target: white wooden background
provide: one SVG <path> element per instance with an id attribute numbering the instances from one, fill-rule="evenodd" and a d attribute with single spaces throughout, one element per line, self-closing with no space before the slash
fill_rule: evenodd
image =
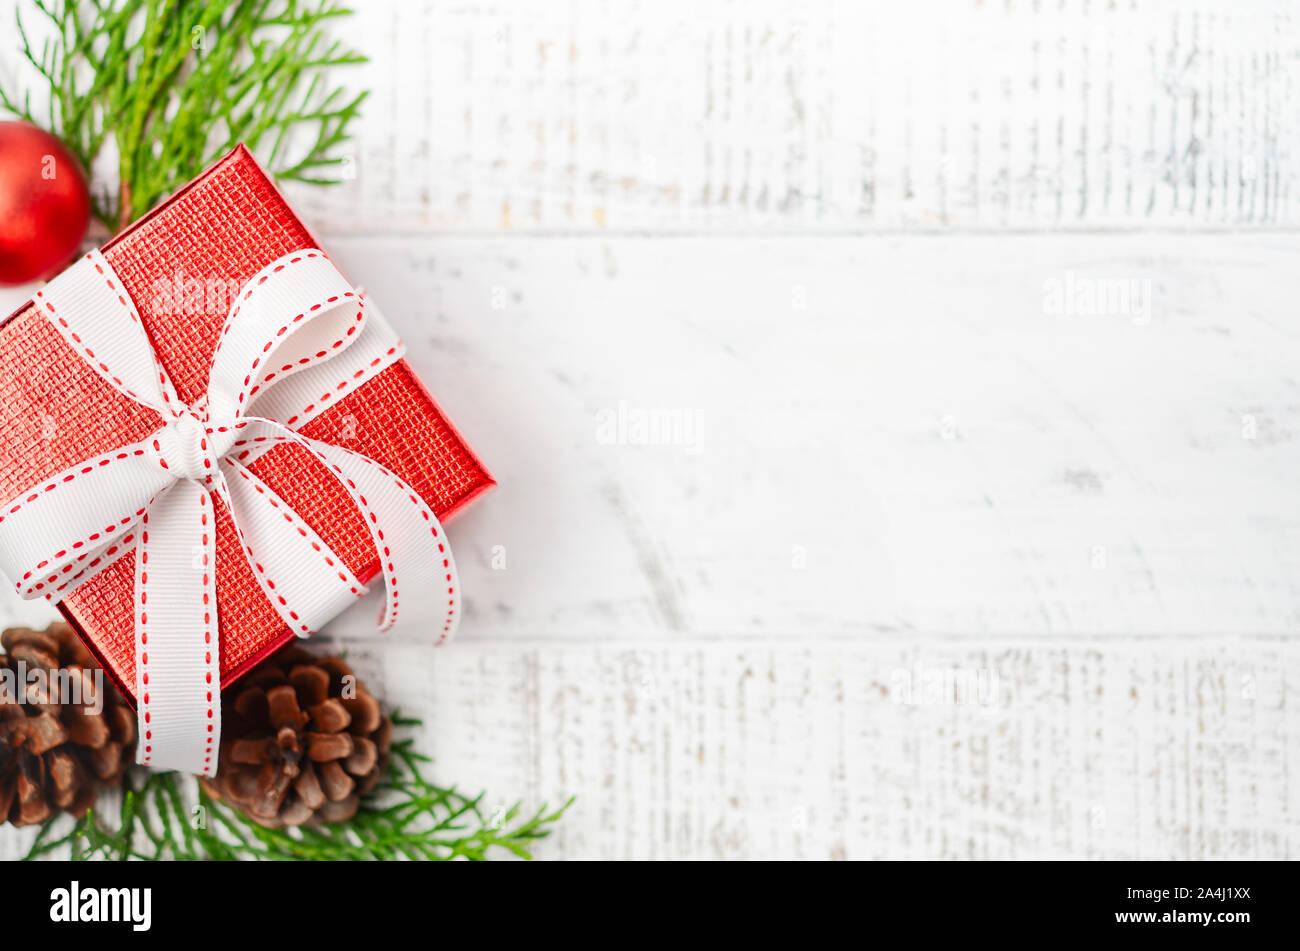
<path id="1" fill-rule="evenodd" d="M 444 779 L 528 802 L 579 800 L 541 857 L 1295 858 L 1300 852 L 1300 328 L 1293 291 L 1300 247 L 1300 9 L 1288 2 L 983 2 L 916 3 L 581 0 L 566 3 L 366 1 L 347 33 L 373 60 L 350 76 L 373 91 L 343 187 L 290 194 L 347 270 L 385 304 L 433 392 L 500 480 L 500 488 L 452 524 L 468 603 L 460 641 L 434 652 L 414 625 L 381 646 L 355 641 L 366 619 L 352 613 L 332 628 L 391 702 L 427 718 L 424 742 Z M 1132 287 L 1130 301 L 1058 312 L 1052 290 Z M 644 445 L 634 424 L 656 413 L 678 424 Z M 43 620 L 48 611 L 7 598 L 2 620 Z"/>

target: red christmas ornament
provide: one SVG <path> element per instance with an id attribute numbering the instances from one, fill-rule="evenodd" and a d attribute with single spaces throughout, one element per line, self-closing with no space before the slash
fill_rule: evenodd
<path id="1" fill-rule="evenodd" d="M 90 197 L 86 176 L 72 153 L 55 136 L 26 122 L 0 121 L 0 285 L 16 285 L 53 276 L 76 255 L 90 221 Z"/>

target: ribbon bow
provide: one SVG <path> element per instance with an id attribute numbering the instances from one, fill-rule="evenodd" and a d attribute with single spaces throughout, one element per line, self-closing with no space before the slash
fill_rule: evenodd
<path id="1" fill-rule="evenodd" d="M 120 280 L 98 250 L 88 254 L 37 293 L 35 303 L 76 353 L 117 391 L 158 413 L 163 424 L 144 439 L 85 460 L 30 487 L 0 508 L 0 563 L 22 597 L 56 600 L 129 551 L 135 551 L 136 696 L 140 738 L 137 759 L 142 764 L 213 775 L 220 729 L 220 672 L 215 581 L 215 492 L 228 508 L 242 549 L 269 603 L 294 633 L 307 636 L 367 591 L 337 554 L 247 466 L 280 442 L 294 443 L 309 452 L 338 480 L 361 514 L 380 558 L 387 593 L 380 628 L 391 627 L 400 608 L 440 620 L 443 641 L 458 622 L 458 584 L 449 546 L 435 516 L 410 486 L 377 462 L 348 449 L 304 436 L 295 429 L 402 357 L 403 346 L 377 312 L 318 249 L 302 249 L 274 261 L 241 287 L 215 347 L 206 395 L 189 407 L 180 401 Z"/>

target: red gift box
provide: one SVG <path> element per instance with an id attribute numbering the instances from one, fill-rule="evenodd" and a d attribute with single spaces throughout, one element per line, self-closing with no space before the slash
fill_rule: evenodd
<path id="1" fill-rule="evenodd" d="M 210 288 L 238 287 L 276 259 L 299 248 L 319 246 L 247 150 L 240 146 L 101 249 L 122 281 L 179 396 L 188 404 L 202 395 L 229 303 Z M 109 387 L 30 302 L 0 325 L 0 498 L 6 499 L 88 457 L 145 437 L 158 426 L 158 415 Z M 442 521 L 495 483 L 403 359 L 392 365 L 298 429 L 303 435 L 347 447 L 382 464 L 409 483 Z M 349 497 L 317 460 L 299 446 L 284 443 L 255 461 L 249 468 L 293 508 L 364 583 L 379 573 L 380 564 L 369 532 Z M 294 636 L 267 601 L 244 556 L 227 509 L 216 500 L 217 596 L 222 688 Z M 136 680 L 133 594 L 135 555 L 129 552 L 67 595 L 58 605 L 122 691 L 133 701 Z"/>

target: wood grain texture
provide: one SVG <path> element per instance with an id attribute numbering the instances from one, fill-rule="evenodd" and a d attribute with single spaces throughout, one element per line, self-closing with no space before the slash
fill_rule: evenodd
<path id="1" fill-rule="evenodd" d="M 1089 641 L 1045 649 L 1030 641 L 788 641 L 768 644 L 731 640 L 662 645 L 465 648 L 448 677 L 439 657 L 434 689 L 411 697 L 439 712 L 429 739 L 449 775 L 477 777 L 494 788 L 528 788 L 536 799 L 577 792 L 580 803 L 548 852 L 577 857 L 1023 858 L 1028 857 L 1146 858 L 1295 857 L 1298 841 L 1296 658 L 1292 644 L 1249 640 L 1221 644 Z M 944 684 L 969 677 L 982 685 L 967 695 Z M 389 670 L 417 659 L 399 652 L 383 655 Z"/>
<path id="2" fill-rule="evenodd" d="M 554 838 L 538 846 L 546 858 L 1091 858 L 1295 858 L 1300 850 L 1300 723 L 1296 712 L 1300 670 L 1294 642 L 1254 638 L 1207 640 L 1089 639 L 1046 647 L 1037 639 L 960 640 L 897 638 L 768 641 L 699 638 L 676 643 L 486 643 L 469 636 L 450 649 L 349 645 L 362 676 L 383 684 L 389 701 L 426 718 L 420 746 L 436 756 L 435 776 L 487 791 L 486 808 L 495 812 L 521 796 L 529 805 L 577 794 L 578 801 Z M 16 857 L 32 835 L 0 835 L 0 856 Z"/>
<path id="3" fill-rule="evenodd" d="M 353 78 L 373 91 L 347 189 L 296 193 L 314 219 L 335 230 L 824 232 L 935 229 L 1182 228 L 1296 225 L 1300 26 L 1293 5 L 1279 0 L 1186 3 L 1173 0 L 968 0 L 891 4 L 838 0 L 804 3 L 766 0 L 579 0 L 566 4 L 379 1 L 345 31 L 374 61 Z"/>
<path id="4" fill-rule="evenodd" d="M 574 0 L 566 4 L 470 0 L 368 0 L 337 32 L 372 61 L 340 72 L 339 81 L 372 91 L 354 141 L 343 151 L 345 186 L 328 190 L 291 186 L 289 192 L 310 221 L 327 232 L 384 234 L 415 232 L 802 233 L 1295 227 L 1299 222 L 1296 112 L 1300 105 L 1300 18 L 1288 0 L 924 0 L 906 4 L 829 0 Z M 34 71 L 6 49 L 0 79 L 14 88 L 33 82 Z M 0 0 L 0 22 L 8 28 L 19 0 Z M 40 17 L 26 18 L 39 47 Z"/>

